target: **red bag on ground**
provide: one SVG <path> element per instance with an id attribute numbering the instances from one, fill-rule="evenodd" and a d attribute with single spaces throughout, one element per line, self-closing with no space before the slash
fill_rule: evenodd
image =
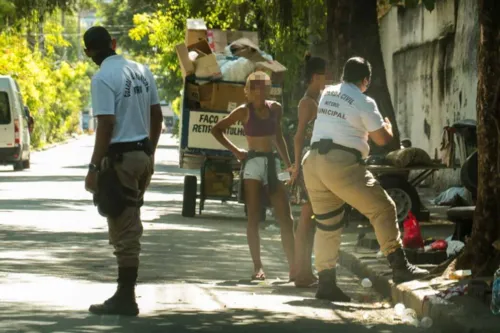
<path id="1" fill-rule="evenodd" d="M 431 244 L 424 247 L 424 250 L 427 252 L 432 250 L 437 251 L 443 251 L 447 249 L 448 243 L 444 240 L 437 240 Z"/>
<path id="2" fill-rule="evenodd" d="M 424 248 L 424 242 L 421 233 L 420 227 L 418 221 L 410 210 L 407 217 L 403 223 L 404 230 L 403 243 L 403 248 Z"/>

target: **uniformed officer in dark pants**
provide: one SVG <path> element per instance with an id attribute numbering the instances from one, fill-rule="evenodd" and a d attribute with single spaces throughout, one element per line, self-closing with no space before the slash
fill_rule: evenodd
<path id="1" fill-rule="evenodd" d="M 107 217 L 110 244 L 114 246 L 114 251 L 118 264 L 118 287 L 116 293 L 102 304 L 91 305 L 89 311 L 95 314 L 115 314 L 136 316 L 139 312 L 135 297 L 135 288 L 138 272 L 140 247 L 140 240 L 143 230 L 140 213 L 144 193 L 150 182 L 154 165 L 154 155 L 161 132 L 163 119 L 156 85 L 152 73 L 146 66 L 126 59 L 122 56 L 115 53 L 116 42 L 104 27 L 91 27 L 84 35 L 85 52 L 100 68 L 92 79 L 91 87 L 93 112 L 97 119 L 97 125 L 95 145 L 85 182 L 86 189 L 92 193 L 101 214 Z"/>

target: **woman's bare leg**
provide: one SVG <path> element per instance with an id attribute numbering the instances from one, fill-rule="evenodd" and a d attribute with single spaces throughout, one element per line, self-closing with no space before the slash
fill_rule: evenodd
<path id="1" fill-rule="evenodd" d="M 294 244 L 293 221 L 293 216 L 292 218 L 290 203 L 287 196 L 285 186 L 280 182 L 277 187 L 276 192 L 271 195 L 270 198 L 271 203 L 275 211 L 276 217 L 280 225 L 282 245 L 289 265 L 289 274 L 290 279 L 295 279 L 296 272 L 294 260 Z"/>
<path id="2" fill-rule="evenodd" d="M 301 287 L 309 286 L 316 281 L 316 277 L 313 275 L 311 258 L 312 256 L 313 238 L 314 226 L 312 218 L 313 213 L 311 203 L 306 203 L 302 205 L 301 214 L 295 237 L 295 254 L 297 273 L 295 284 L 296 286 Z"/>
<path id="3" fill-rule="evenodd" d="M 261 259 L 260 246 L 259 225 L 261 218 L 261 190 L 262 186 L 260 181 L 250 179 L 246 179 L 244 182 L 244 187 L 245 203 L 247 207 L 247 215 L 248 219 L 247 228 L 247 241 L 249 246 L 250 252 L 254 266 L 254 271 L 251 279 L 256 279 L 261 280 L 265 279 L 265 276 Z"/>

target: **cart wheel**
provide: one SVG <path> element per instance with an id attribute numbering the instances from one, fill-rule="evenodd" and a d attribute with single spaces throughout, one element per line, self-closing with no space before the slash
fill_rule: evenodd
<path id="1" fill-rule="evenodd" d="M 197 185 L 197 176 L 187 175 L 184 179 L 184 191 L 183 195 L 182 216 L 185 217 L 194 217 L 196 209 Z"/>
<path id="2" fill-rule="evenodd" d="M 414 212 L 415 215 L 417 215 L 421 208 L 421 204 L 419 196 L 416 190 L 409 182 L 402 178 L 390 177 L 384 177 L 379 180 L 382 186 L 393 200 L 396 206 L 397 220 L 400 227 L 410 211 Z"/>

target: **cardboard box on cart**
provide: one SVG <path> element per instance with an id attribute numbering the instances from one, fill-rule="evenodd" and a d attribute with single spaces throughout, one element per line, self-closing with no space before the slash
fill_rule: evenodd
<path id="1" fill-rule="evenodd" d="M 199 18 L 189 18 L 186 23 L 186 27 L 185 44 L 189 46 L 203 40 L 207 40 L 207 27 L 203 19 Z"/>
<path id="2" fill-rule="evenodd" d="M 229 112 L 233 110 L 238 106 L 246 102 L 246 98 L 243 84 L 237 84 L 222 82 L 213 82 L 202 85 L 198 85 L 193 83 L 186 83 L 186 92 L 189 105 L 194 108 L 199 107 L 203 109 L 215 111 L 224 111 Z"/>
<path id="3" fill-rule="evenodd" d="M 215 54 L 211 50 L 206 40 L 202 40 L 194 44 L 187 46 L 183 43 L 176 46 L 176 50 L 183 77 L 186 77 L 194 74 L 196 77 L 205 78 L 219 78 L 222 76 L 220 68 L 217 62 Z"/>
<path id="4" fill-rule="evenodd" d="M 284 81 L 285 77 L 286 67 L 282 65 L 282 64 L 275 60 L 271 61 L 259 62 L 256 65 L 257 69 L 266 72 L 270 77 L 273 84 L 276 84 L 281 85 Z"/>

